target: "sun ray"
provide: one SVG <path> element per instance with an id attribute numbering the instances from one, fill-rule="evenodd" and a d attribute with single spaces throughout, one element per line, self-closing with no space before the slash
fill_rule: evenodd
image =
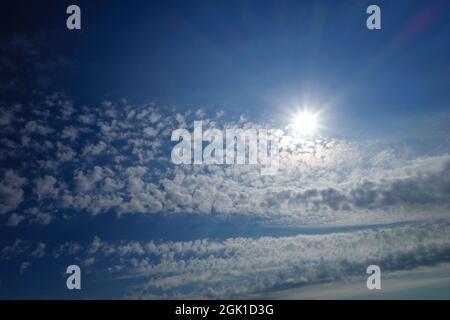
<path id="1" fill-rule="evenodd" d="M 305 110 L 297 113 L 293 118 L 291 124 L 292 129 L 295 134 L 304 135 L 310 135 L 314 133 L 317 129 L 318 125 L 318 114 Z"/>

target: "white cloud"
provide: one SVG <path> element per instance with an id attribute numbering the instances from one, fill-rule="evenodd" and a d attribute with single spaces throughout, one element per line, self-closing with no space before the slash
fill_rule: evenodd
<path id="1" fill-rule="evenodd" d="M 76 128 L 72 126 L 67 126 L 69 127 L 64 128 L 62 132 L 62 138 L 67 139 L 68 139 L 73 142 L 74 141 L 78 138 L 79 133 L 77 129 Z"/>
<path id="2" fill-rule="evenodd" d="M 104 177 L 104 171 L 102 167 L 96 166 L 94 168 L 87 173 L 86 174 L 82 171 L 78 171 L 75 176 L 74 179 L 76 186 L 76 188 L 84 192 L 89 191 L 95 186 L 97 182 L 101 181 Z"/>
<path id="3" fill-rule="evenodd" d="M 51 128 L 44 125 L 40 124 L 35 121 L 31 120 L 33 121 L 29 121 L 25 126 L 24 130 L 26 133 L 37 134 L 44 136 L 46 136 L 53 132 L 54 130 Z"/>
<path id="4" fill-rule="evenodd" d="M 35 207 L 25 210 L 26 213 L 30 215 L 30 223 L 35 224 L 43 225 L 47 225 L 50 224 L 54 217 L 50 214 L 52 213 L 44 212 L 40 211 L 40 209 L 36 207 Z"/>
<path id="5" fill-rule="evenodd" d="M 2 178 L 0 181 L 0 213 L 8 212 L 17 208 L 24 198 L 24 192 L 22 188 L 26 183 L 27 179 L 19 176 L 14 170 L 10 170 L 2 171 Z"/>
<path id="6" fill-rule="evenodd" d="M 24 240 L 18 238 L 16 239 L 15 239 L 13 244 L 4 246 L 1 251 L 1 255 L 2 259 L 12 259 L 22 255 L 29 250 L 30 246 L 30 245 L 25 242 Z"/>
<path id="7" fill-rule="evenodd" d="M 70 102 L 56 95 L 42 106 L 36 105 L 32 121 L 21 120 L 29 132 L 47 135 L 44 141 L 32 133 L 6 141 L 7 149 L 3 157 L 11 162 L 18 161 L 24 164 L 23 172 L 40 172 L 40 176 L 29 177 L 34 181 L 33 194 L 25 194 L 25 182 L 16 171 L 4 169 L 10 176 L 13 172 L 18 178 L 0 181 L 0 212 L 17 211 L 24 198 L 40 201 L 39 208 L 42 213 L 58 209 L 71 209 L 93 213 L 140 214 L 249 214 L 277 220 L 285 219 L 302 224 L 330 224 L 390 222 L 445 216 L 450 204 L 448 173 L 450 157 L 444 150 L 439 154 L 422 155 L 411 151 L 404 152 L 382 141 L 341 139 L 320 137 L 298 139 L 287 128 L 281 145 L 279 174 L 272 176 L 261 176 L 259 166 L 207 166 L 173 165 L 170 160 L 170 133 L 180 126 L 192 130 L 193 120 L 203 120 L 204 128 L 260 128 L 268 125 L 250 121 L 243 117 L 228 122 L 222 113 L 210 117 L 203 111 L 178 112 L 174 109 L 168 112 L 153 104 L 133 106 L 124 101 L 115 102 L 109 101 L 99 106 L 81 107 L 76 123 L 68 116 L 73 107 Z M 8 127 L 20 122 L 17 110 L 9 116 Z M 62 130 L 57 134 L 50 134 L 48 122 Z M 60 112 L 49 112 L 49 104 L 61 106 Z M 24 159 L 37 159 L 30 162 L 23 162 Z"/>
<path id="8" fill-rule="evenodd" d="M 22 263 L 21 263 L 19 272 L 21 273 L 19 274 L 23 274 L 27 269 L 31 267 L 31 263 L 29 262 L 24 262 Z"/>
<path id="9" fill-rule="evenodd" d="M 48 198 L 56 198 L 56 197 L 58 193 L 58 188 L 56 187 L 57 179 L 52 176 L 47 175 L 42 178 L 39 178 L 35 179 L 34 183 L 34 187 L 33 191 L 37 196 L 39 201 L 40 200 Z"/>
<path id="10" fill-rule="evenodd" d="M 31 256 L 38 258 L 45 256 L 46 252 L 46 244 L 44 243 L 38 243 L 36 247 L 31 254 Z"/>
<path id="11" fill-rule="evenodd" d="M 6 223 L 7 226 L 14 227 L 18 226 L 18 225 L 26 219 L 24 216 L 14 213 L 12 213 L 9 217 Z"/>
<path id="12" fill-rule="evenodd" d="M 107 146 L 104 141 L 100 141 L 96 144 L 90 144 L 86 146 L 85 147 L 83 150 L 83 155 L 98 155 L 103 153 L 107 150 Z"/>
<path id="13" fill-rule="evenodd" d="M 146 127 L 148 128 L 144 128 L 143 132 L 146 137 L 152 137 L 157 135 L 158 134 L 158 130 L 155 129 L 151 127 Z"/>
<path id="14" fill-rule="evenodd" d="M 61 247 L 59 255 L 75 255 L 84 261 L 91 261 L 89 272 L 100 273 L 110 273 L 113 278 L 141 277 L 143 284 L 128 288 L 128 297 L 137 298 L 153 297 L 180 298 L 243 298 L 258 294 L 264 296 L 271 291 L 318 283 L 344 280 L 353 277 L 364 277 L 368 264 L 378 264 L 384 272 L 407 269 L 426 264 L 433 264 L 447 261 L 450 250 L 450 225 L 448 221 L 441 220 L 427 223 L 412 223 L 401 226 L 370 228 L 354 231 L 282 237 L 265 236 L 256 238 L 237 237 L 219 241 L 204 239 L 192 241 L 156 243 L 152 241 L 145 243 L 134 241 L 127 242 L 123 241 L 109 243 L 97 237 L 82 251 L 70 252 L 68 246 Z M 102 263 L 93 265 L 94 260 Z"/>

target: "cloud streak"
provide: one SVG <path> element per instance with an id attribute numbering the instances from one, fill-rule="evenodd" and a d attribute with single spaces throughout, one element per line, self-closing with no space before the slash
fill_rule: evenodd
<path id="1" fill-rule="evenodd" d="M 96 237 L 89 243 L 69 242 L 50 246 L 44 243 L 32 243 L 18 239 L 3 248 L 1 258 L 6 261 L 15 260 L 24 260 L 32 266 L 36 259 L 49 259 L 77 261 L 91 278 L 105 277 L 111 281 L 122 281 L 139 278 L 138 285 L 128 284 L 122 288 L 121 294 L 129 298 L 242 298 L 267 294 L 284 289 L 301 287 L 312 284 L 357 279 L 364 282 L 367 265 L 378 264 L 384 272 L 410 269 L 423 265 L 432 265 L 450 260 L 450 223 L 447 219 L 433 222 L 410 223 L 400 226 L 368 228 L 359 231 L 279 237 L 263 236 L 254 238 L 238 237 L 221 240 L 203 239 L 173 242 L 105 241 Z"/>
<path id="2" fill-rule="evenodd" d="M 0 186 L 0 211 L 9 215 L 7 225 L 19 225 L 18 215 L 31 220 L 29 213 L 39 211 L 51 216 L 56 212 L 77 212 L 86 211 L 94 215 L 107 213 L 122 214 L 250 214 L 272 219 L 287 218 L 302 224 L 372 223 L 381 221 L 390 222 L 441 216 L 448 210 L 450 203 L 450 155 L 446 153 L 430 155 L 419 155 L 401 152 L 379 141 L 340 139 L 324 137 L 300 138 L 285 128 L 280 144 L 280 166 L 278 175 L 265 177 L 260 175 L 260 167 L 253 165 L 227 165 L 177 166 L 170 162 L 171 131 L 180 127 L 192 129 L 193 121 L 201 114 L 204 125 L 210 128 L 259 128 L 269 125 L 249 121 L 242 117 L 236 120 L 228 119 L 221 114 L 209 117 L 201 111 L 171 112 L 164 111 L 154 104 L 135 106 L 123 101 L 105 101 L 98 106 L 81 108 L 75 115 L 72 102 L 60 95 L 54 94 L 34 103 L 31 113 L 19 106 L 2 109 L 2 160 L 5 164 L 22 163 L 21 168 L 2 166 Z M 26 206 L 21 206 L 25 197 L 29 200 Z M 48 223 L 51 219 L 36 220 Z"/>

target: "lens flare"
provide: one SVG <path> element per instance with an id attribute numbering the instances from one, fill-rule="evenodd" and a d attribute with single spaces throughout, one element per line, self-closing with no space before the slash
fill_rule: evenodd
<path id="1" fill-rule="evenodd" d="M 303 111 L 295 115 L 291 124 L 293 131 L 298 134 L 305 135 L 309 135 L 313 133 L 314 133 L 317 128 L 318 124 L 317 114 L 312 113 L 307 111 Z"/>

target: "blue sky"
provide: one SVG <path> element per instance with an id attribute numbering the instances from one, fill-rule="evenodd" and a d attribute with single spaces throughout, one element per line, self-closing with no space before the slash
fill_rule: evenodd
<path id="1" fill-rule="evenodd" d="M 449 122 L 450 118 L 449 3 L 445 1 L 378 1 L 382 14 L 382 30 L 369 31 L 366 27 L 366 8 L 372 1 L 337 1 L 135 1 L 131 4 L 121 1 L 80 1 L 83 29 L 69 32 L 65 27 L 67 2 L 33 2 L 23 9 L 16 2 L 6 4 L 1 16 L 0 103 L 1 144 L 0 199 L 0 298 L 220 298 L 271 297 L 278 290 L 302 288 L 319 283 L 339 284 L 343 281 L 365 281 L 365 267 L 377 263 L 388 274 L 448 262 L 450 193 Z M 175 166 L 170 160 L 171 132 L 179 127 L 192 130 L 193 122 L 201 119 L 208 128 L 278 128 L 284 132 L 279 173 L 265 178 L 256 166 Z M 301 137 L 292 130 L 293 115 L 306 108 L 317 113 L 318 130 Z M 83 290 L 76 292 L 65 289 L 65 268 L 72 263 L 82 266 Z M 438 288 L 435 294 L 448 299 L 448 290 Z M 426 298 L 430 290 L 418 289 L 416 297 Z"/>

